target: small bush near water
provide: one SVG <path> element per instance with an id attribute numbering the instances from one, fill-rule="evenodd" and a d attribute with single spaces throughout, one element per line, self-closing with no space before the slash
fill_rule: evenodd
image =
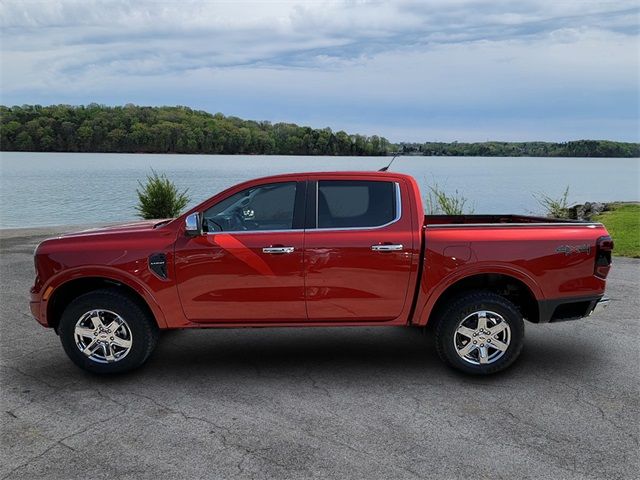
<path id="1" fill-rule="evenodd" d="M 147 180 L 144 184 L 138 181 L 140 188 L 136 190 L 139 201 L 136 207 L 139 216 L 145 219 L 160 219 L 177 217 L 191 200 L 187 194 L 188 188 L 180 192 L 174 184 L 167 178 L 165 174 L 159 174 L 152 170 L 151 174 L 147 176 Z"/>
<path id="2" fill-rule="evenodd" d="M 544 194 L 532 195 L 545 210 L 547 217 L 566 219 L 571 218 L 568 201 L 569 189 L 568 184 L 562 195 L 558 198 L 554 198 Z"/>
<path id="3" fill-rule="evenodd" d="M 432 215 L 442 214 L 451 215 L 473 214 L 474 208 L 467 206 L 468 199 L 462 195 L 456 190 L 454 194 L 447 194 L 437 183 L 429 187 L 426 199 L 426 208 L 427 214 Z"/>

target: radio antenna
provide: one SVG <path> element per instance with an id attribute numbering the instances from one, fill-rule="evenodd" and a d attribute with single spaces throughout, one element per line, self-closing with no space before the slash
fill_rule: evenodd
<path id="1" fill-rule="evenodd" d="M 393 157 L 389 163 L 384 167 L 383 167 L 377 171 L 381 172 L 386 172 L 390 167 L 396 158 L 397 157 L 399 156 L 401 152 L 397 152 L 395 153 L 394 153 Z"/>

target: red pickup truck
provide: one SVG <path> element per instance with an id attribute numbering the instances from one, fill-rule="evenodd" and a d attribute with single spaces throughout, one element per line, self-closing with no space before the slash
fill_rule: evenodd
<path id="1" fill-rule="evenodd" d="M 122 372 L 142 365 L 153 351 L 161 330 L 204 327 L 383 326 L 432 327 L 441 359 L 467 373 L 484 374 L 500 371 L 514 362 L 523 347 L 524 321 L 543 323 L 582 318 L 606 306 L 605 281 L 611 265 L 612 241 L 602 224 L 512 215 L 425 215 L 416 181 L 408 175 L 388 172 L 335 172 L 280 175 L 242 183 L 218 194 L 175 219 L 143 222 L 79 232 L 43 241 L 35 251 L 36 280 L 31 290 L 31 312 L 43 326 L 55 328 L 70 359 L 84 369 L 97 373 Z"/>

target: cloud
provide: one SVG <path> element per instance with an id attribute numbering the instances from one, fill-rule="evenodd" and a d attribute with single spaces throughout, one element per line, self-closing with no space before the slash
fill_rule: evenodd
<path id="1" fill-rule="evenodd" d="M 184 104 L 248 117 L 304 122 L 346 128 L 357 127 L 403 139 L 401 127 L 417 136 L 435 134 L 463 139 L 479 135 L 497 138 L 519 134 L 557 136 L 587 136 L 638 139 L 638 9 L 636 2 L 466 1 L 322 1 L 318 2 L 110 1 L 4 1 L 0 6 L 0 25 L 2 29 L 2 103 L 39 102 Z M 536 122 L 543 118 L 560 129 L 536 127 Z"/>

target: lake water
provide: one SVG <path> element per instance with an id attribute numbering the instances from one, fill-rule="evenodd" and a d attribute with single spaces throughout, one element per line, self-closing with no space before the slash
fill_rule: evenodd
<path id="1" fill-rule="evenodd" d="M 5 152 L 0 154 L 0 228 L 6 228 L 107 223 L 135 219 L 136 189 L 138 180 L 144 180 L 151 169 L 164 173 L 181 188 L 188 188 L 194 205 L 233 184 L 256 177 L 287 172 L 344 170 L 376 170 L 388 162 L 390 158 L 370 157 L 237 156 L 121 154 L 23 153 Z M 477 213 L 512 213 L 523 214 L 542 213 L 533 195 L 542 192 L 558 198 L 566 186 L 570 186 L 570 200 L 574 203 L 589 201 L 640 201 L 640 159 L 465 157 L 398 157 L 390 170 L 414 175 L 425 193 L 428 185 L 435 182 L 448 192 L 458 191 L 469 199 Z"/>

